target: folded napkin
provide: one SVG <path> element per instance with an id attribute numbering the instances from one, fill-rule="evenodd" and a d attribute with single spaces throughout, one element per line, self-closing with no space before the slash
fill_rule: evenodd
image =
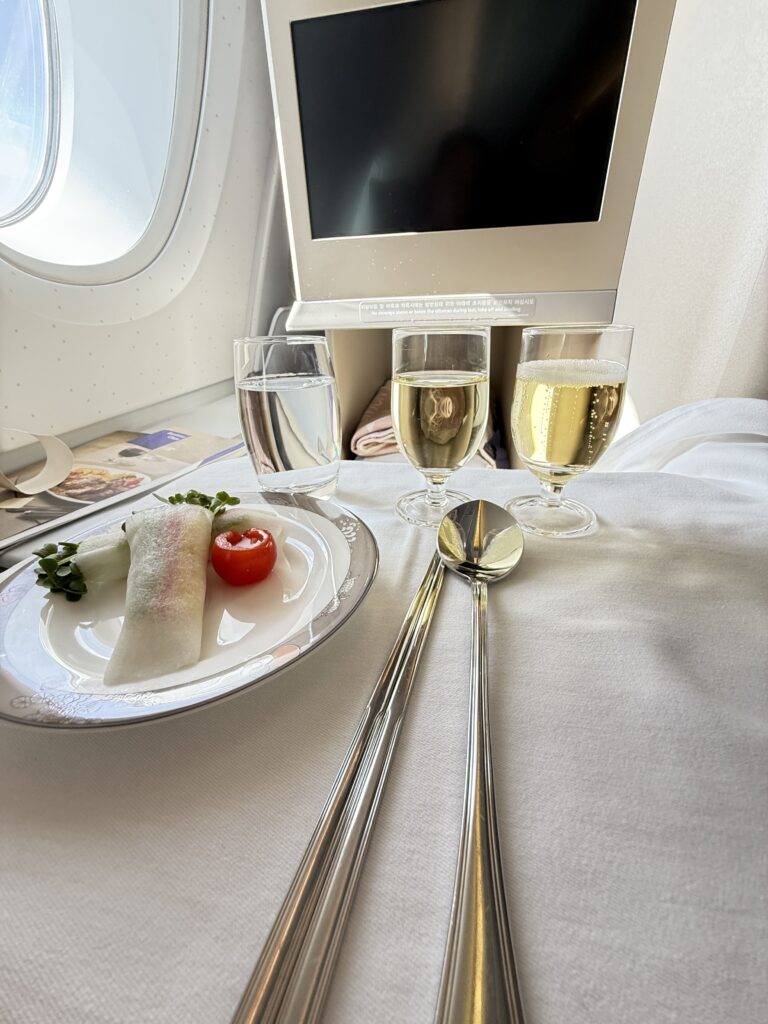
<path id="1" fill-rule="evenodd" d="M 356 457 L 365 458 L 394 454 L 400 451 L 396 438 L 391 415 L 391 379 L 380 387 L 364 413 L 351 441 L 351 451 Z M 495 468 L 505 468 L 509 466 L 508 456 L 501 443 L 501 434 L 493 425 L 493 415 L 491 415 L 478 453 L 487 464 Z M 494 404 L 491 400 L 491 410 Z"/>
<path id="2" fill-rule="evenodd" d="M 365 411 L 351 441 L 351 451 L 358 457 L 370 457 L 394 453 L 398 451 L 391 415 L 391 380 L 387 380 L 379 389 Z"/>

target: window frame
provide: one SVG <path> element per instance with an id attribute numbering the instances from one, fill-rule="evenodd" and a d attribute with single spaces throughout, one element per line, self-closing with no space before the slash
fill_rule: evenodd
<path id="1" fill-rule="evenodd" d="M 0 216 L 0 229 L 18 223 L 27 217 L 42 203 L 48 192 L 52 183 L 59 153 L 61 122 L 61 71 L 58 38 L 55 14 L 51 0 L 36 0 L 43 32 L 43 42 L 45 62 L 47 66 L 47 94 L 48 92 L 45 158 L 36 182 L 22 202 L 7 214 Z"/>
<path id="2" fill-rule="evenodd" d="M 92 264 L 64 264 L 36 257 L 4 239 L 0 227 L 0 258 L 16 270 L 53 283 L 68 285 L 112 285 L 133 278 L 147 269 L 161 254 L 171 239 L 184 206 L 191 179 L 202 119 L 210 49 L 211 22 L 219 5 L 218 0 L 183 0 L 180 4 L 179 44 L 174 107 L 166 166 L 157 202 L 144 232 L 128 250 L 114 259 Z M 62 125 L 57 159 L 52 171 L 53 188 L 47 196 L 48 202 L 56 202 L 59 189 L 55 182 L 67 175 L 71 144 L 72 73 L 69 10 L 69 0 L 46 0 L 56 10 L 60 60 L 61 98 L 59 117 Z M 42 196 L 34 211 L 39 211 L 46 196 Z M 17 233 L 21 228 L 17 219 L 14 226 Z"/>

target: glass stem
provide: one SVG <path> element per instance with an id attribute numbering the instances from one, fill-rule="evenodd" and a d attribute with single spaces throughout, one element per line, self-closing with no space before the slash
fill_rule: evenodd
<path id="1" fill-rule="evenodd" d="M 433 478 L 427 477 L 426 501 L 430 505 L 436 508 L 440 508 L 446 504 L 447 500 L 446 490 L 447 478 L 443 477 L 437 478 Z"/>
<path id="2" fill-rule="evenodd" d="M 541 496 L 546 505 L 556 508 L 560 506 L 562 499 L 563 484 L 556 484 L 549 481 L 540 480 Z"/>

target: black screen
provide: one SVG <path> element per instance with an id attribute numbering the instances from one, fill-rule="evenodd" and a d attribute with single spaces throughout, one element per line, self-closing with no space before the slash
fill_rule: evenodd
<path id="1" fill-rule="evenodd" d="M 292 32 L 312 233 L 314 238 L 596 221 L 599 216 L 636 0 L 422 0 L 412 3 L 295 21 Z"/>

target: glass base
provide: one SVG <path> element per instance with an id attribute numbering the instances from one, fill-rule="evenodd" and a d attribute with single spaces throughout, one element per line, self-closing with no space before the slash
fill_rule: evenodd
<path id="1" fill-rule="evenodd" d="M 338 462 L 329 466 L 316 467 L 308 470 L 282 471 L 270 473 L 257 473 L 257 479 L 259 490 L 267 493 L 274 492 L 300 494 L 318 498 L 331 496 L 335 493 L 339 469 Z"/>
<path id="2" fill-rule="evenodd" d="M 411 524 L 434 529 L 438 529 L 445 515 L 454 508 L 470 500 L 468 496 L 454 491 L 445 491 L 445 501 L 438 505 L 427 500 L 427 492 L 424 490 L 404 495 L 398 499 L 395 505 L 396 512 L 402 519 Z"/>
<path id="3" fill-rule="evenodd" d="M 511 500 L 505 507 L 515 518 L 523 530 L 529 533 L 549 538 L 566 539 L 589 535 L 597 530 L 597 519 L 595 513 L 585 505 L 570 499 L 564 499 L 558 504 L 546 502 L 540 495 L 528 495 Z"/>

